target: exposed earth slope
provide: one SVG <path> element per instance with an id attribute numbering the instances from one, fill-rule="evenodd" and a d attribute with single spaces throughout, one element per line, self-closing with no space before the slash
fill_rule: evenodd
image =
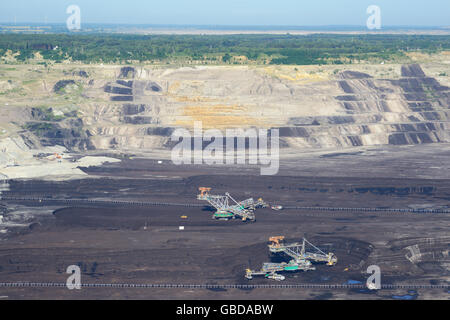
<path id="1" fill-rule="evenodd" d="M 40 65 L 4 65 L 0 67 L 0 139 L 23 147 L 25 153 L 39 153 L 45 147 L 63 146 L 67 152 L 91 150 L 140 154 L 155 152 L 167 155 L 171 146 L 170 135 L 178 126 L 191 129 L 195 121 L 201 121 L 204 128 L 280 128 L 282 152 L 294 154 L 311 151 L 332 152 L 346 148 L 389 145 L 406 145 L 450 142 L 449 128 L 450 82 L 447 75 L 450 68 L 445 54 L 441 54 L 437 63 L 401 65 L 307 66 L 262 66 L 208 67 L 116 66 L 64 64 L 47 67 Z M 21 164 L 23 156 L 4 153 L 0 155 L 3 165 Z"/>

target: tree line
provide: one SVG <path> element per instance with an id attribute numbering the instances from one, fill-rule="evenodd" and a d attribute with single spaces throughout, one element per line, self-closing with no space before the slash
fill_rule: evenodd
<path id="1" fill-rule="evenodd" d="M 450 36 L 406 35 L 333 35 L 326 34 L 304 35 L 151 35 L 88 34 L 0 34 L 0 55 L 4 55 L 8 49 L 18 54 L 15 58 L 21 62 L 26 62 L 38 52 L 46 59 L 58 63 L 69 58 L 75 61 L 88 63 L 161 62 L 178 62 L 195 61 L 205 63 L 249 63 L 292 64 L 299 65 L 351 63 L 376 59 L 381 60 L 389 60 L 405 58 L 405 51 L 419 51 L 432 53 L 450 49 Z"/>

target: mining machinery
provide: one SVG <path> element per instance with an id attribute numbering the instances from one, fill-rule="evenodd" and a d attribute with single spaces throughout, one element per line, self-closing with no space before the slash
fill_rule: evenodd
<path id="1" fill-rule="evenodd" d="M 217 211 L 214 213 L 213 218 L 218 219 L 229 219 L 240 218 L 244 221 L 250 220 L 253 221 L 255 220 L 255 216 L 254 211 L 257 207 L 268 206 L 261 199 L 256 202 L 251 198 L 238 202 L 227 192 L 225 195 L 214 195 L 210 194 L 211 188 L 200 187 L 199 189 L 200 193 L 197 197 L 198 200 L 206 201 L 216 209 Z"/>
<path id="2" fill-rule="evenodd" d="M 250 280 L 253 279 L 253 276 L 263 276 L 266 278 L 275 280 L 280 281 L 285 280 L 285 277 L 276 272 L 291 272 L 304 271 L 315 270 L 315 268 L 310 261 L 306 260 L 292 260 L 287 263 L 286 262 L 276 263 L 264 263 L 260 270 L 256 270 L 247 269 L 245 277 Z"/>
<path id="3" fill-rule="evenodd" d="M 272 237 L 268 240 L 272 242 L 269 246 L 270 253 L 276 254 L 283 253 L 291 257 L 296 260 L 300 260 L 305 259 L 317 263 L 325 262 L 328 266 L 334 266 L 337 262 L 337 257 L 332 253 L 327 254 L 312 244 L 304 238 L 303 239 L 302 243 L 296 243 L 284 244 L 284 237 L 280 236 L 278 237 Z M 312 250 L 307 250 L 308 248 L 312 248 Z"/>
<path id="4" fill-rule="evenodd" d="M 257 208 L 266 208 L 270 206 L 261 198 L 260 198 L 255 202 L 254 207 Z"/>
<path id="5" fill-rule="evenodd" d="M 315 270 L 315 268 L 311 263 L 319 263 L 326 262 L 327 265 L 334 266 L 337 262 L 337 257 L 332 253 L 327 254 L 312 244 L 304 238 L 301 244 L 299 243 L 284 244 L 284 236 L 270 237 L 269 251 L 273 254 L 284 254 L 291 258 L 292 258 L 288 263 L 284 262 L 278 263 L 264 263 L 260 270 L 256 270 L 247 269 L 245 277 L 250 280 L 255 276 L 263 276 L 268 279 L 279 281 L 285 280 L 284 276 L 279 274 L 278 272 L 291 272 Z M 314 250 L 308 251 L 308 250 L 310 246 Z"/>

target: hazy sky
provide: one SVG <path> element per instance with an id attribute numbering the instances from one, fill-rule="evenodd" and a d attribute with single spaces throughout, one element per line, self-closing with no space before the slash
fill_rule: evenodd
<path id="1" fill-rule="evenodd" d="M 377 5 L 381 8 L 382 24 L 386 26 L 412 25 L 417 26 L 450 26 L 450 0 L 295 0 L 142 0 L 74 0 L 70 1 L 62 0 L 0 0 L 0 22 L 31 22 L 42 23 L 46 21 L 50 23 L 63 23 L 67 20 L 66 8 L 73 3 L 81 8 L 81 23 L 114 23 L 137 24 L 180 24 L 213 25 L 285 25 L 306 26 L 329 25 L 365 25 L 368 16 L 365 11 L 369 5 Z"/>

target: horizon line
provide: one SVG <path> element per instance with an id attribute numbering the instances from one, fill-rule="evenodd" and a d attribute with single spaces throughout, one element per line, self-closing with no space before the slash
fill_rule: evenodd
<path id="1" fill-rule="evenodd" d="M 281 25 L 273 24 L 275 25 L 267 24 L 268 25 L 256 24 L 249 25 L 241 24 L 170 24 L 172 23 L 163 24 L 130 23 L 123 23 L 85 22 L 81 25 L 93 25 L 116 26 L 126 26 L 133 27 L 137 26 L 144 27 L 180 27 L 187 28 L 185 27 L 197 28 L 201 27 L 216 28 L 237 28 L 241 27 L 250 28 L 306 28 L 362 28 L 367 29 L 366 25 L 346 25 L 342 24 L 318 25 Z M 386 25 L 380 30 L 394 28 L 405 28 L 428 29 L 450 29 L 450 25 L 398 25 Z M 35 25 L 39 26 L 52 25 L 66 25 L 66 22 L 25 22 L 27 21 L 9 22 L 0 21 L 0 25 L 20 26 L 20 24 L 27 25 Z"/>

